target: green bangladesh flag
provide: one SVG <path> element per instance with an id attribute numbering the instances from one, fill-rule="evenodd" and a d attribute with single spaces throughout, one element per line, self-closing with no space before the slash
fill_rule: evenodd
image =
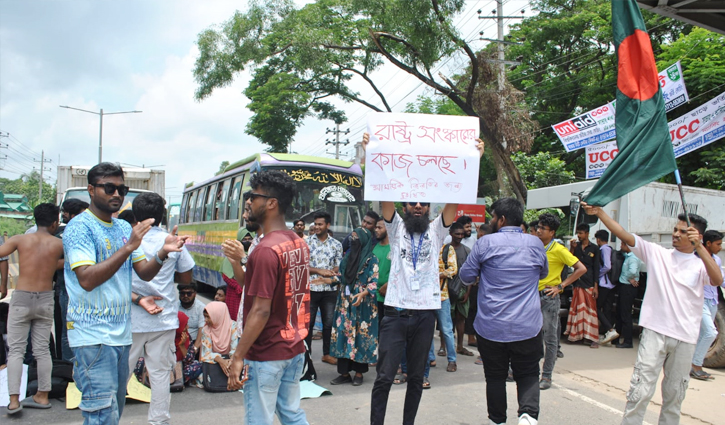
<path id="1" fill-rule="evenodd" d="M 603 206 L 624 195 L 675 170 L 676 164 L 665 112 L 664 101 L 659 87 L 658 74 L 651 45 L 640 10 L 635 0 L 612 0 L 612 27 L 618 62 L 615 126 L 619 153 L 611 163 L 585 199 L 590 205 Z"/>

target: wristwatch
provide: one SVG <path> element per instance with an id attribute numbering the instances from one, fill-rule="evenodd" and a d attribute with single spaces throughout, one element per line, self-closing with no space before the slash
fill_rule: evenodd
<path id="1" fill-rule="evenodd" d="M 138 306 L 140 306 L 140 300 L 144 297 L 140 295 L 139 294 L 135 300 L 132 299 L 132 303 Z"/>
<path id="2" fill-rule="evenodd" d="M 557 285 L 559 291 L 561 291 L 559 292 L 563 291 L 563 286 L 560 284 Z"/>
<path id="3" fill-rule="evenodd" d="M 247 264 L 248 260 L 248 255 L 246 255 L 240 259 L 240 263 L 243 267 L 244 266 Z"/>

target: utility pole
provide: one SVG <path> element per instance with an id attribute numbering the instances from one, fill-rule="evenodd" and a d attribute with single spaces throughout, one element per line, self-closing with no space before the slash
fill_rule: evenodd
<path id="1" fill-rule="evenodd" d="M 44 151 L 41 151 L 41 159 L 40 161 L 33 159 L 34 162 L 39 162 L 40 164 L 40 171 L 39 192 L 38 203 L 41 203 L 42 197 L 42 193 L 43 185 L 44 181 L 43 176 L 45 168 L 45 163 L 48 163 L 52 161 L 50 160 L 46 160 L 44 157 Z M 50 171 L 50 168 L 46 170 Z"/>
<path id="2" fill-rule="evenodd" d="M 335 141 L 330 140 L 326 140 L 326 145 L 331 144 L 335 145 L 335 159 L 339 159 L 339 151 L 340 145 L 345 146 L 349 144 L 349 140 L 346 139 L 345 142 L 340 142 L 340 134 L 344 134 L 346 135 L 350 132 L 349 127 L 347 130 L 343 131 L 340 130 L 340 124 L 336 124 L 336 129 L 326 129 L 326 134 L 331 133 L 335 133 Z"/>

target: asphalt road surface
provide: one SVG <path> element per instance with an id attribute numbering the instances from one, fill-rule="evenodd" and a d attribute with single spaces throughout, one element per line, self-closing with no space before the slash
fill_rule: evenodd
<path id="1" fill-rule="evenodd" d="M 624 396 L 636 355 L 636 350 L 622 350 L 604 346 L 595 351 L 584 346 L 565 344 L 563 350 L 567 357 L 558 361 L 554 376 L 554 387 L 541 393 L 540 424 L 619 424 L 625 403 Z M 432 388 L 424 391 L 416 422 L 421 425 L 460 424 L 488 424 L 482 367 L 473 365 L 475 357 L 458 356 L 458 372 L 449 373 L 445 371 L 446 359 L 438 356 L 438 366 L 430 371 Z M 314 425 L 369 424 L 370 396 L 375 374 L 373 370 L 367 374 L 361 387 L 329 385 L 329 381 L 337 376 L 335 367 L 316 361 L 315 365 L 319 376 L 317 383 L 331 390 L 334 395 L 313 399 L 302 400 L 301 405 L 306 412 L 309 423 Z M 243 424 L 242 393 L 208 393 L 196 388 L 187 388 L 181 393 L 172 394 L 171 412 L 173 424 L 209 425 Z M 692 381 L 683 408 L 682 424 L 724 424 L 725 419 L 720 416 L 725 395 L 725 373 L 721 370 L 710 370 L 717 379 L 709 382 Z M 53 400 L 53 408 L 49 410 L 26 410 L 11 418 L 0 407 L 0 422 L 4 425 L 19 424 L 78 424 L 83 421 L 79 410 L 66 410 L 63 401 Z M 405 395 L 405 385 L 392 387 L 388 407 L 387 424 L 402 423 L 402 407 Z M 146 424 L 147 404 L 131 401 L 126 405 L 121 424 Z M 508 424 L 516 423 L 516 390 L 514 382 L 508 385 Z M 646 424 L 656 424 L 659 410 L 658 396 L 654 397 L 645 419 Z M 313 341 L 313 358 L 320 359 L 321 341 Z"/>

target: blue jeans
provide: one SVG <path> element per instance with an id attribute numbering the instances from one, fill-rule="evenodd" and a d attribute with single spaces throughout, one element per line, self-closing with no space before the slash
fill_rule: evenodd
<path id="1" fill-rule="evenodd" d="M 446 346 L 447 358 L 448 362 L 456 362 L 457 358 L 456 347 L 454 343 L 453 330 L 453 323 L 452 319 L 450 299 L 441 300 L 441 309 L 435 311 L 438 322 L 443 335 L 444 342 Z"/>
<path id="2" fill-rule="evenodd" d="M 704 301 L 702 318 L 698 340 L 695 349 L 692 362 L 695 366 L 702 366 L 705 357 L 710 347 L 717 336 L 718 332 L 714 324 L 715 317 L 717 312 L 717 305 L 715 301 L 710 299 L 705 298 Z"/>
<path id="3" fill-rule="evenodd" d="M 92 345 L 93 346 L 72 347 L 74 355 L 74 370 L 73 375 L 76 386 L 82 392 L 82 399 L 79 407 L 84 418 L 84 425 L 118 425 L 125 404 L 126 388 L 129 375 L 129 359 L 130 345 L 124 346 Z"/>
<path id="4" fill-rule="evenodd" d="M 305 354 L 302 353 L 288 360 L 276 361 L 258 361 L 244 360 L 249 365 L 248 378 L 244 385 L 245 418 L 243 422 L 247 425 L 272 425 L 275 412 L 282 425 L 309 425 L 304 412 L 300 407 L 300 379 L 302 375 Z"/>

